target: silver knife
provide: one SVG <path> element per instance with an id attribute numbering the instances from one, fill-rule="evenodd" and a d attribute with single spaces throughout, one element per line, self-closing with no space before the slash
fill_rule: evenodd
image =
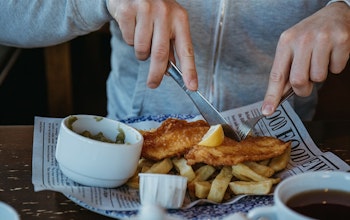
<path id="1" fill-rule="evenodd" d="M 212 125 L 221 124 L 224 131 L 225 136 L 226 136 L 233 139 L 237 141 L 241 140 L 237 133 L 228 123 L 224 118 L 198 90 L 196 91 L 192 91 L 188 89 L 185 85 L 183 80 L 181 71 L 175 66 L 175 64 L 170 61 L 169 60 L 169 65 L 167 71 L 167 72 L 177 83 L 186 93 L 191 99 L 203 117 L 208 123 L 210 125 Z"/>

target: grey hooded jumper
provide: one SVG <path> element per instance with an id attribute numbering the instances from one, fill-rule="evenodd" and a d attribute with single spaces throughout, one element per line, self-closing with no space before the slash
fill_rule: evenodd
<path id="1" fill-rule="evenodd" d="M 328 1 L 318 0 L 181 0 L 177 1 L 188 11 L 199 81 L 199 90 L 221 111 L 253 103 L 262 100 L 266 91 L 270 71 L 274 57 L 275 50 L 279 37 L 282 32 L 325 6 Z M 146 82 L 148 74 L 149 61 L 140 61 L 136 59 L 133 47 L 128 45 L 124 42 L 118 25 L 108 13 L 106 0 L 62 0 L 58 1 L 46 0 L 7 0 L 0 2 L 0 43 L 20 47 L 40 47 L 60 43 L 99 29 L 105 22 L 110 22 L 112 52 L 111 57 L 111 72 L 107 81 L 108 111 L 108 117 L 118 119 L 144 115 L 173 114 L 199 114 L 192 102 L 170 77 L 164 76 L 162 83 L 157 89 L 151 89 L 147 87 Z M 299 116 L 304 120 L 312 120 L 317 102 L 317 88 L 308 98 L 294 98 L 291 102 Z"/>

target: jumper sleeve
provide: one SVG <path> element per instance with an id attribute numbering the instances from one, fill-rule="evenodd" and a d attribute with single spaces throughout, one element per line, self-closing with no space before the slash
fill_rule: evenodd
<path id="1" fill-rule="evenodd" d="M 0 1 L 0 44 L 12 46 L 29 48 L 32 47 L 40 47 L 57 44 L 91 32 L 99 29 L 104 24 L 112 19 L 108 11 L 106 0 L 17 0 L 7 0 L 5 1 Z"/>

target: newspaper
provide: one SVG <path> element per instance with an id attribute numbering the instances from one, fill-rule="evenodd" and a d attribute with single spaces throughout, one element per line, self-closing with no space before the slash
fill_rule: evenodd
<path id="1" fill-rule="evenodd" d="M 57 118 L 35 117 L 34 129 L 33 152 L 33 165 L 32 180 L 35 191 L 50 190 L 60 192 L 96 209 L 121 211 L 136 210 L 140 207 L 140 203 L 138 190 L 123 186 L 113 189 L 83 186 L 76 183 L 64 176 L 60 170 L 57 162 L 55 158 L 55 150 L 57 137 L 59 133 L 61 118 Z M 350 166 L 331 152 L 322 152 L 314 143 L 303 124 L 289 104 L 288 102 L 284 102 L 272 116 L 263 118 L 256 126 L 254 131 L 255 135 L 273 136 L 285 141 L 291 141 L 292 145 L 291 155 L 291 159 L 286 170 L 277 174 L 277 176 L 283 179 L 289 176 L 304 172 L 322 170 L 331 170 L 350 171 Z M 254 104 L 223 112 L 221 113 L 235 129 L 241 121 L 253 117 L 258 114 L 262 103 L 260 102 Z M 156 128 L 162 122 L 150 121 L 141 121 L 129 124 L 140 129 Z M 196 205 L 199 201 L 191 201 L 187 197 L 184 203 L 184 208 Z M 237 202 L 238 198 L 229 201 L 229 203 Z M 198 116 L 192 120 L 197 120 L 202 117 Z"/>

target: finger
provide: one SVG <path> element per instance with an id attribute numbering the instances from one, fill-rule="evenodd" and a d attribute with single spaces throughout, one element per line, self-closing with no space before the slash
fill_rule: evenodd
<path id="1" fill-rule="evenodd" d="M 166 22 L 166 19 L 157 19 L 154 23 L 154 28 L 152 40 L 151 51 L 151 59 L 148 80 L 147 84 L 150 88 L 154 88 L 158 87 L 166 71 L 168 64 L 169 57 L 170 39 L 170 31 Z M 163 18 L 166 18 L 166 14 L 164 14 Z"/>
<path id="2" fill-rule="evenodd" d="M 335 47 L 331 53 L 330 60 L 329 69 L 332 73 L 337 74 L 342 72 L 346 66 L 347 63 L 349 59 L 349 48 L 345 47 L 341 48 L 337 47 L 336 49 Z"/>
<path id="3" fill-rule="evenodd" d="M 322 82 L 326 80 L 328 73 L 328 68 L 330 60 L 330 55 L 331 51 L 330 46 L 324 42 L 321 44 L 315 44 L 312 54 L 311 60 L 310 73 L 310 80 L 313 82 Z"/>
<path id="4" fill-rule="evenodd" d="M 178 18 L 174 28 L 175 30 L 174 34 L 175 36 L 175 49 L 180 62 L 181 68 L 183 75 L 183 79 L 187 88 L 191 90 L 198 90 L 198 82 L 197 73 L 195 65 L 195 61 L 193 45 L 191 39 L 190 28 L 189 23 L 188 16 L 186 11 L 180 11 L 176 16 Z"/>
<path id="5" fill-rule="evenodd" d="M 262 113 L 265 115 L 271 115 L 276 109 L 280 99 L 281 99 L 283 92 L 289 77 L 289 72 L 293 55 L 292 51 L 289 47 L 284 45 L 283 43 L 279 42 L 276 50 L 275 59 L 271 70 L 270 75 L 268 86 L 262 106 Z"/>
<path id="6" fill-rule="evenodd" d="M 305 47 L 299 47 L 295 49 L 295 50 L 289 77 L 290 84 L 291 84 L 295 93 L 299 96 L 307 96 L 311 93 L 313 85 L 313 84 L 310 80 L 310 64 L 311 60 L 312 50 L 311 48 L 309 49 Z"/>
<path id="7" fill-rule="evenodd" d="M 135 27 L 136 25 L 135 14 L 130 12 L 127 12 L 127 9 L 125 9 L 121 8 L 119 12 L 115 15 L 115 18 L 117 22 L 122 33 L 122 36 L 125 42 L 129 45 L 133 46 L 134 44 Z"/>
<path id="8" fill-rule="evenodd" d="M 151 5 L 147 2 L 141 2 L 143 3 L 139 3 L 138 12 L 136 19 L 135 37 L 134 40 L 134 48 L 136 57 L 141 60 L 145 60 L 149 57 L 151 48 L 153 31 L 153 22 L 152 17 L 148 15 L 151 14 L 151 9 L 152 11 Z"/>

